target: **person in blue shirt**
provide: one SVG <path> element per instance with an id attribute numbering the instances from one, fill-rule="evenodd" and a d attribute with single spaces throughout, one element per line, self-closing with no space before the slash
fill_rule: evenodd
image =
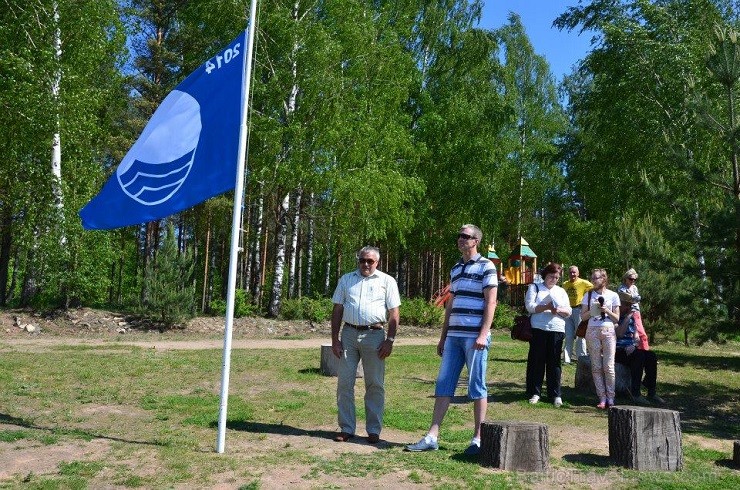
<path id="1" fill-rule="evenodd" d="M 620 307 L 620 322 L 616 329 L 617 339 L 617 347 L 615 355 L 615 362 L 628 366 L 631 373 L 631 382 L 630 395 L 633 402 L 645 406 L 651 402 L 662 405 L 666 402 L 656 394 L 657 376 L 657 356 L 653 351 L 641 348 L 645 339 L 641 341 L 635 317 L 635 311 L 630 303 L 623 303 Z M 641 387 L 644 383 L 648 393 L 647 399 L 641 395 Z"/>

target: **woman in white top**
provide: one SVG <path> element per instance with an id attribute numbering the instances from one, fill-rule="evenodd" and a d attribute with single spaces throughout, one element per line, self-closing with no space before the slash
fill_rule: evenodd
<path id="1" fill-rule="evenodd" d="M 615 392 L 615 369 L 616 335 L 615 328 L 619 320 L 620 297 L 617 293 L 606 288 L 608 281 L 607 272 L 603 269 L 593 269 L 591 277 L 591 281 L 594 286 L 591 295 L 584 295 L 581 308 L 581 321 L 588 319 L 588 326 L 585 339 L 587 344 L 588 353 L 590 357 L 592 374 L 599 401 L 597 408 L 603 409 L 614 404 Z"/>
<path id="2" fill-rule="evenodd" d="M 561 274 L 561 265 L 550 263 L 541 272 L 543 283 L 530 285 L 525 296 L 525 307 L 531 315 L 532 335 L 527 362 L 526 379 L 527 394 L 530 403 L 535 404 L 540 401 L 543 379 L 546 375 L 548 396 L 556 407 L 562 406 L 561 389 L 561 354 L 565 333 L 565 320 L 572 312 L 567 294 L 557 283 Z"/>

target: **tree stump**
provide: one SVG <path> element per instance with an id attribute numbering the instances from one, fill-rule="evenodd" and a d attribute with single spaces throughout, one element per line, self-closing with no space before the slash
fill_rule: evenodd
<path id="1" fill-rule="evenodd" d="M 338 376 L 338 369 L 340 360 L 332 353 L 332 344 L 322 344 L 321 349 L 321 356 L 320 373 L 325 376 Z M 362 378 L 364 374 L 361 360 L 358 366 L 356 376 L 358 378 Z"/>
<path id="2" fill-rule="evenodd" d="M 740 469 L 740 440 L 735 440 L 734 442 L 733 457 L 733 461 L 736 467 Z"/>
<path id="3" fill-rule="evenodd" d="M 591 361 L 588 355 L 578 357 L 575 379 L 575 387 L 577 390 L 596 394 L 596 391 L 591 370 Z M 631 387 L 631 373 L 629 367 L 619 363 L 615 363 L 615 389 L 616 393 L 621 394 L 628 395 Z"/>
<path id="4" fill-rule="evenodd" d="M 500 468 L 498 469 L 538 472 L 545 472 L 549 464 L 549 449 L 548 426 L 544 424 L 525 422 L 492 422 L 484 421 L 481 425 L 481 439 L 480 462 L 481 466 Z"/>
<path id="5" fill-rule="evenodd" d="M 609 409 L 608 417 L 609 437 L 609 454 L 617 463 L 630 469 L 648 471 L 652 470 L 675 471 L 683 469 L 682 454 L 680 416 L 679 412 L 670 410 L 646 407 L 628 406 L 614 406 Z"/>

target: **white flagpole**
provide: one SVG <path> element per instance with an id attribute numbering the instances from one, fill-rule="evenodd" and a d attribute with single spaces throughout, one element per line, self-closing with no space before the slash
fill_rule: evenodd
<path id="1" fill-rule="evenodd" d="M 217 453 L 223 453 L 225 448 L 225 437 L 229 383 L 231 350 L 235 297 L 237 261 L 239 251 L 239 242 L 243 195 L 244 191 L 244 176 L 245 172 L 248 107 L 251 79 L 254 37 L 255 29 L 257 0 L 251 0 L 249 25 L 247 33 L 248 38 L 246 54 L 244 59 L 245 67 L 245 75 L 241 101 L 241 121 L 235 191 L 234 196 L 231 243 L 230 252 L 224 339 L 220 401 L 218 423 Z"/>

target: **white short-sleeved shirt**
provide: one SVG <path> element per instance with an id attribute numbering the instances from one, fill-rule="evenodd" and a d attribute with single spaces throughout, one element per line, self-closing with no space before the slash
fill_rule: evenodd
<path id="1" fill-rule="evenodd" d="M 582 301 L 582 306 L 585 305 L 590 309 L 592 315 L 589 319 L 588 326 L 614 326 L 612 319 L 607 314 L 603 321 L 601 318 L 601 313 L 600 308 L 597 313 L 597 308 L 600 307 L 598 300 L 600 296 L 604 298 L 604 304 L 609 311 L 614 311 L 614 307 L 619 307 L 621 303 L 619 296 L 616 292 L 606 289 L 604 289 L 603 293 L 600 294 L 595 291 L 591 291 L 591 303 L 589 306 L 588 302 L 589 294 L 586 293 Z"/>
<path id="2" fill-rule="evenodd" d="M 560 332 L 565 333 L 565 319 L 548 311 L 538 313 L 534 313 L 536 306 L 552 302 L 557 307 L 561 307 L 570 310 L 569 299 L 565 290 L 558 285 L 554 285 L 550 290 L 542 284 L 531 284 L 528 289 L 525 298 L 525 306 L 528 312 L 531 313 L 531 324 L 533 328 L 537 328 L 545 331 Z"/>
<path id="3" fill-rule="evenodd" d="M 344 308 L 342 321 L 354 325 L 368 325 L 386 322 L 387 318 L 387 311 L 397 307 L 401 304 L 399 291 L 395 279 L 389 275 L 377 270 L 370 276 L 363 276 L 357 269 L 342 276 L 339 281 L 332 298 L 333 304 L 341 304 Z"/>

